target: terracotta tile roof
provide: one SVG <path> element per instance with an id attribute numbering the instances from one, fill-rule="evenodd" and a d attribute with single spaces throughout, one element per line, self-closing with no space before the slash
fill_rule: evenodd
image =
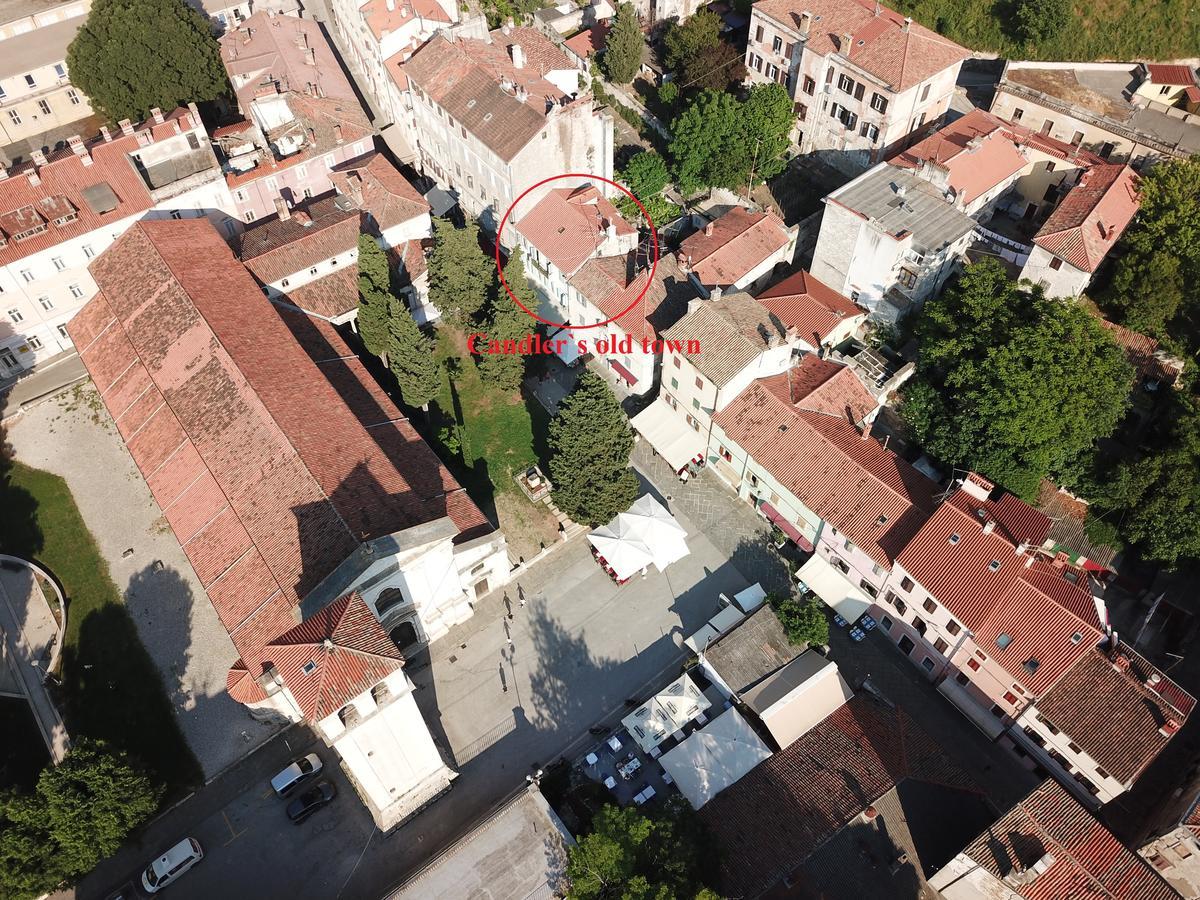
<path id="1" fill-rule="evenodd" d="M 605 49 L 608 35 L 612 26 L 602 21 L 564 41 L 566 47 L 583 59 L 590 59 L 592 55 Z"/>
<path id="2" fill-rule="evenodd" d="M 83 145 L 92 160 L 90 165 L 69 149 L 52 155 L 45 165 L 26 164 L 10 171 L 0 183 L 0 220 L 6 242 L 0 249 L 0 265 L 6 265 L 145 211 L 155 205 L 146 183 L 137 171 L 129 155 L 140 147 L 138 134 L 150 133 L 157 141 L 174 135 L 177 128 L 185 130 L 204 126 L 193 121 L 187 108 L 179 108 L 166 117 L 163 125 L 148 120 L 137 127 L 130 136 L 119 132 L 108 142 L 98 135 Z M 77 215 L 72 221 L 58 224 L 41 213 L 64 204 L 68 203 Z M 23 229 L 19 223 L 26 220 L 46 227 L 41 231 L 18 241 L 13 237 Z"/>
<path id="3" fill-rule="evenodd" d="M 80 313 L 70 327 L 90 371 L 151 488 L 207 588 L 240 561 L 248 544 L 258 548 L 276 585 L 295 605 L 363 541 L 450 514 L 464 533 L 484 519 L 471 504 L 452 508 L 450 499 L 463 492 L 395 406 L 361 370 L 361 366 L 328 323 L 272 306 L 206 220 L 140 222 L 91 266 L 102 293 Z"/>
<path id="4" fill-rule="evenodd" d="M 866 312 L 851 300 L 829 287 L 806 271 L 801 270 L 766 289 L 758 295 L 758 301 L 775 315 L 787 328 L 792 329 L 805 341 L 816 346 L 825 341 L 833 329 L 849 318 L 858 317 L 865 318 Z"/>
<path id="5" fill-rule="evenodd" d="M 1147 68 L 1152 82 L 1158 85 L 1194 86 L 1196 82 L 1195 74 L 1192 68 L 1186 65 L 1156 64 L 1148 64 Z"/>
<path id="6" fill-rule="evenodd" d="M 369 0 L 359 7 L 360 14 L 377 40 L 382 40 L 387 34 L 399 30 L 412 23 L 416 17 L 421 19 L 426 34 L 432 26 L 424 23 L 438 23 L 451 24 L 452 20 L 442 7 L 434 0 Z"/>
<path id="7" fill-rule="evenodd" d="M 869 0 L 760 0 L 753 8 L 796 32 L 800 29 L 801 13 L 808 12 L 813 16 L 806 49 L 822 55 L 836 52 L 848 56 L 851 62 L 899 91 L 905 90 L 960 62 L 971 54 L 968 50 L 914 21 L 906 30 L 903 15 Z M 845 33 L 852 35 L 850 47 L 842 46 Z"/>
<path id="8" fill-rule="evenodd" d="M 636 341 L 655 337 L 674 324 L 686 313 L 688 299 L 696 297 L 695 290 L 672 258 L 666 255 L 660 259 L 651 284 L 640 302 L 625 315 L 621 315 L 648 283 L 650 269 L 645 269 L 630 278 L 628 259 L 624 256 L 595 258 L 588 260 L 568 282 L 605 317 L 622 316 L 614 324 Z"/>
<path id="9" fill-rule="evenodd" d="M 354 263 L 298 287 L 289 289 L 286 293 L 286 301 L 306 312 L 329 319 L 335 319 L 356 309 L 358 304 L 358 266 Z"/>
<path id="10" fill-rule="evenodd" d="M 747 294 L 732 294 L 713 301 L 697 301 L 689 312 L 663 333 L 664 339 L 683 342 L 694 340 L 699 342 L 700 353 L 680 353 L 719 388 L 726 385 L 770 347 L 783 343 L 787 336 L 787 328 L 768 308 Z"/>
<path id="11" fill-rule="evenodd" d="M 1103 160 L 1090 152 L 1003 120 L 982 109 L 974 108 L 968 113 L 917 144 L 902 151 L 889 161 L 894 165 L 913 169 L 925 160 L 947 170 L 949 186 L 969 204 L 993 188 L 1019 173 L 1031 162 L 1021 150 L 1025 145 L 1082 167 L 1103 164 Z"/>
<path id="12" fill-rule="evenodd" d="M 938 602 L 974 633 L 977 645 L 1034 695 L 1041 695 L 1102 638 L 1101 626 L 1085 578 L 1077 584 L 1067 579 L 1068 574 L 1083 579 L 1075 570 L 1050 564 L 1036 552 L 1051 527 L 1045 515 L 1007 493 L 998 501 L 979 501 L 961 489 L 941 505 L 899 556 L 897 562 Z M 995 642 L 1001 634 L 1011 639 L 1003 649 Z"/>
<path id="13" fill-rule="evenodd" d="M 849 366 L 821 359 L 814 354 L 807 354 L 794 366 L 785 372 L 759 380 L 764 388 L 798 409 L 831 415 L 856 424 L 860 423 L 879 406 Z"/>
<path id="14" fill-rule="evenodd" d="M 632 235 L 637 230 L 625 220 L 613 204 L 593 185 L 588 184 L 573 188 L 554 189 L 548 192 L 514 227 L 565 276 L 572 276 L 586 260 L 597 254 L 605 238 L 607 226 L 611 224 L 617 235 Z"/>
<path id="15" fill-rule="evenodd" d="M 754 898 L 800 869 L 811 855 L 875 801 L 904 781 L 928 782 L 978 794 L 978 787 L 902 709 L 886 706 L 868 695 L 857 695 L 788 747 L 770 757 L 707 803 L 698 814 L 721 845 L 720 877 L 723 896 Z"/>
<path id="16" fill-rule="evenodd" d="M 242 111 L 248 112 L 250 104 L 265 84 L 279 84 L 284 91 L 303 93 L 309 84 L 317 84 L 321 96 L 335 100 L 351 102 L 357 107 L 358 100 L 319 24 L 315 21 L 287 15 L 274 15 L 261 10 L 218 38 L 222 61 L 234 84 L 243 78 L 248 79 L 235 89 Z"/>
<path id="17" fill-rule="evenodd" d="M 1018 886 L 1020 896 L 1029 900 L 1176 900 L 1179 896 L 1147 863 L 1121 843 L 1055 781 L 1047 780 L 981 834 L 964 851 L 976 864 L 1001 879 L 1019 868 L 1027 870 L 1049 853 L 1054 862 L 1037 877 Z"/>
<path id="18" fill-rule="evenodd" d="M 317 721 L 337 712 L 357 695 L 369 689 L 405 663 L 403 657 L 359 594 L 355 592 L 333 602 L 311 617 L 273 640 L 262 652 L 263 660 L 273 663 L 308 720 Z"/>
<path id="19" fill-rule="evenodd" d="M 706 286 L 726 287 L 734 284 L 765 260 L 788 245 L 792 236 L 781 219 L 772 212 L 753 212 L 736 206 L 683 241 L 679 251 L 679 259 Z"/>
<path id="20" fill-rule="evenodd" d="M 416 189 L 382 154 L 373 153 L 368 156 L 338 166 L 331 175 L 331 179 L 339 192 L 350 197 L 365 211 L 369 213 L 381 231 L 430 213 L 430 206 Z"/>
<path id="21" fill-rule="evenodd" d="M 1119 346 L 1124 350 L 1129 361 L 1135 367 L 1139 380 L 1151 379 L 1167 385 L 1174 385 L 1183 369 L 1183 362 L 1160 353 L 1158 341 L 1152 337 L 1136 332 L 1117 324 L 1102 319 L 1101 323 L 1109 332 Z"/>
<path id="22" fill-rule="evenodd" d="M 398 74 L 424 92 L 462 126 L 504 161 L 511 161 L 524 146 L 547 126 L 548 110 L 554 105 L 572 102 L 569 96 L 542 76 L 550 70 L 576 70 L 573 64 L 559 48 L 534 29 L 521 27 L 506 36 L 494 30 L 487 41 L 471 38 L 457 38 L 440 31 L 405 62 L 399 53 L 384 64 L 395 80 Z M 512 44 L 519 44 L 527 57 L 523 68 L 515 69 L 510 55 Z M 516 96 L 518 87 L 526 93 L 523 101 Z M 584 97 L 579 102 L 591 102 Z"/>
<path id="23" fill-rule="evenodd" d="M 1138 176 L 1128 165 L 1110 164 L 1092 167 L 1060 202 L 1033 239 L 1034 243 L 1083 271 L 1094 272 L 1136 214 L 1139 206 L 1138 193 Z"/>
<path id="24" fill-rule="evenodd" d="M 878 564 L 888 567 L 933 511 L 937 485 L 873 439 L 864 439 L 858 430 L 842 417 L 798 409 L 769 390 L 760 380 L 751 384 L 730 405 L 713 416 L 714 423 L 812 511 L 848 537 Z"/>
<path id="25" fill-rule="evenodd" d="M 338 198 L 330 196 L 294 207 L 287 219 L 280 219 L 276 216 L 253 223 L 236 239 L 235 251 L 247 268 L 262 284 L 270 284 L 297 273 L 304 272 L 313 265 L 356 250 L 360 226 L 359 210 L 341 204 Z"/>
<path id="26" fill-rule="evenodd" d="M 1196 704 L 1194 698 L 1122 642 L 1113 653 L 1095 649 L 1083 656 L 1036 705 L 1038 712 L 1066 734 L 1100 765 L 1121 782 L 1130 784 L 1149 765 L 1187 719 Z M 1175 729 L 1164 735 L 1161 730 L 1170 720 L 1176 723 Z"/>

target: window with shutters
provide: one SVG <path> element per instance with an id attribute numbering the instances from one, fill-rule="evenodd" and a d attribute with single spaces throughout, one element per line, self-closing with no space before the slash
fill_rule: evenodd
<path id="1" fill-rule="evenodd" d="M 931 84 L 926 84 L 923 88 L 921 93 L 919 102 L 924 103 L 928 98 L 930 92 Z"/>
<path id="2" fill-rule="evenodd" d="M 756 26 L 755 38 L 756 42 L 761 43 L 763 42 L 764 35 L 764 31 L 762 26 Z"/>
<path id="3" fill-rule="evenodd" d="M 950 620 L 945 627 L 946 631 L 953 636 L 958 635 L 962 627 L 956 621 Z"/>
<path id="4" fill-rule="evenodd" d="M 848 94 L 853 94 L 856 84 L 849 76 L 844 73 L 838 77 L 838 89 Z"/>
<path id="5" fill-rule="evenodd" d="M 783 42 L 781 37 L 775 36 L 772 41 L 772 52 L 779 54 L 783 47 Z"/>
<path id="6" fill-rule="evenodd" d="M 864 91 L 865 89 L 863 84 L 857 83 L 854 89 L 854 98 L 857 100 L 862 100 L 864 96 Z"/>
<path id="7" fill-rule="evenodd" d="M 888 106 L 888 100 L 882 95 L 876 92 L 872 96 L 870 103 L 872 109 L 881 113 L 885 113 Z"/>
<path id="8" fill-rule="evenodd" d="M 815 90 L 815 81 L 811 77 L 806 75 L 803 79 L 802 86 L 803 92 L 809 95 L 813 94 Z"/>
<path id="9" fill-rule="evenodd" d="M 948 644 L 943 638 L 937 638 L 934 643 L 934 648 L 940 653 L 945 654 L 945 652 L 948 648 Z"/>

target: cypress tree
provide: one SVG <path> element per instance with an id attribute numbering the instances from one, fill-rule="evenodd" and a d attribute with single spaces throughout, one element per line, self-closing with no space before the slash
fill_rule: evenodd
<path id="1" fill-rule="evenodd" d="M 436 397 L 440 387 L 440 368 L 435 353 L 435 341 L 423 334 L 412 315 L 399 300 L 392 297 L 390 307 L 388 353 L 390 369 L 397 380 L 403 402 L 408 406 L 426 409 L 430 401 Z"/>
<path id="2" fill-rule="evenodd" d="M 374 355 L 384 357 L 389 339 L 389 329 L 390 307 L 393 301 L 389 288 L 390 273 L 387 257 L 374 238 L 367 234 L 360 234 L 358 241 L 358 280 L 359 300 L 357 322 L 357 330 L 367 350 Z"/>
<path id="3" fill-rule="evenodd" d="M 591 526 L 602 524 L 628 508 L 639 495 L 640 487 L 637 477 L 628 464 L 633 442 L 627 419 L 611 390 L 600 377 L 585 370 L 572 392 L 560 405 L 558 414 L 550 423 L 548 440 L 552 453 L 549 463 L 555 503 L 575 521 Z"/>
<path id="4" fill-rule="evenodd" d="M 612 30 L 608 36 L 606 47 L 602 61 L 605 72 L 610 80 L 618 84 L 629 84 L 637 74 L 640 67 L 645 44 L 636 13 L 632 5 L 626 2 L 621 4 L 617 12 Z"/>
<path id="5" fill-rule="evenodd" d="M 487 331 L 490 340 L 518 341 L 531 333 L 535 322 L 508 295 L 503 286 L 498 283 Z M 519 354 L 482 354 L 478 365 L 483 374 L 510 391 L 519 389 L 525 370 L 526 356 Z M 530 310 L 536 310 L 538 305 L 537 296 L 526 280 L 520 249 L 513 253 L 504 269 L 505 280 L 513 294 Z"/>
<path id="6" fill-rule="evenodd" d="M 478 225 L 472 221 L 464 229 L 457 229 L 448 219 L 435 219 L 434 246 L 429 259 L 429 298 L 449 323 L 462 327 L 469 324 L 486 303 L 494 276 L 495 264 L 483 252 L 480 246 Z"/>

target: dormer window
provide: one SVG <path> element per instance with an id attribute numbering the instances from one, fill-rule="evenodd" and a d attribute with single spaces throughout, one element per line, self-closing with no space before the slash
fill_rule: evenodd
<path id="1" fill-rule="evenodd" d="M 957 533 L 952 533 L 949 538 L 949 545 L 957 545 L 961 539 L 961 536 Z"/>
<path id="2" fill-rule="evenodd" d="M 302 666 L 302 672 L 306 675 L 312 675 L 317 669 L 316 661 L 310 660 Z"/>
<path id="3" fill-rule="evenodd" d="M 1012 637 L 1005 633 L 1000 633 L 996 639 L 996 644 L 999 649 L 1004 650 L 1012 643 Z"/>
<path id="4" fill-rule="evenodd" d="M 1001 567 L 1001 563 L 997 560 L 994 560 L 989 563 L 989 570 L 994 573 L 999 571 Z"/>

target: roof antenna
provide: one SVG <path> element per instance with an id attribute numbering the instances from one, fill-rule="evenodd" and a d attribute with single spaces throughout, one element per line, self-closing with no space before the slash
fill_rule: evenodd
<path id="1" fill-rule="evenodd" d="M 876 0 L 874 11 L 874 15 L 877 17 L 881 15 L 881 5 L 879 1 L 880 0 Z"/>

